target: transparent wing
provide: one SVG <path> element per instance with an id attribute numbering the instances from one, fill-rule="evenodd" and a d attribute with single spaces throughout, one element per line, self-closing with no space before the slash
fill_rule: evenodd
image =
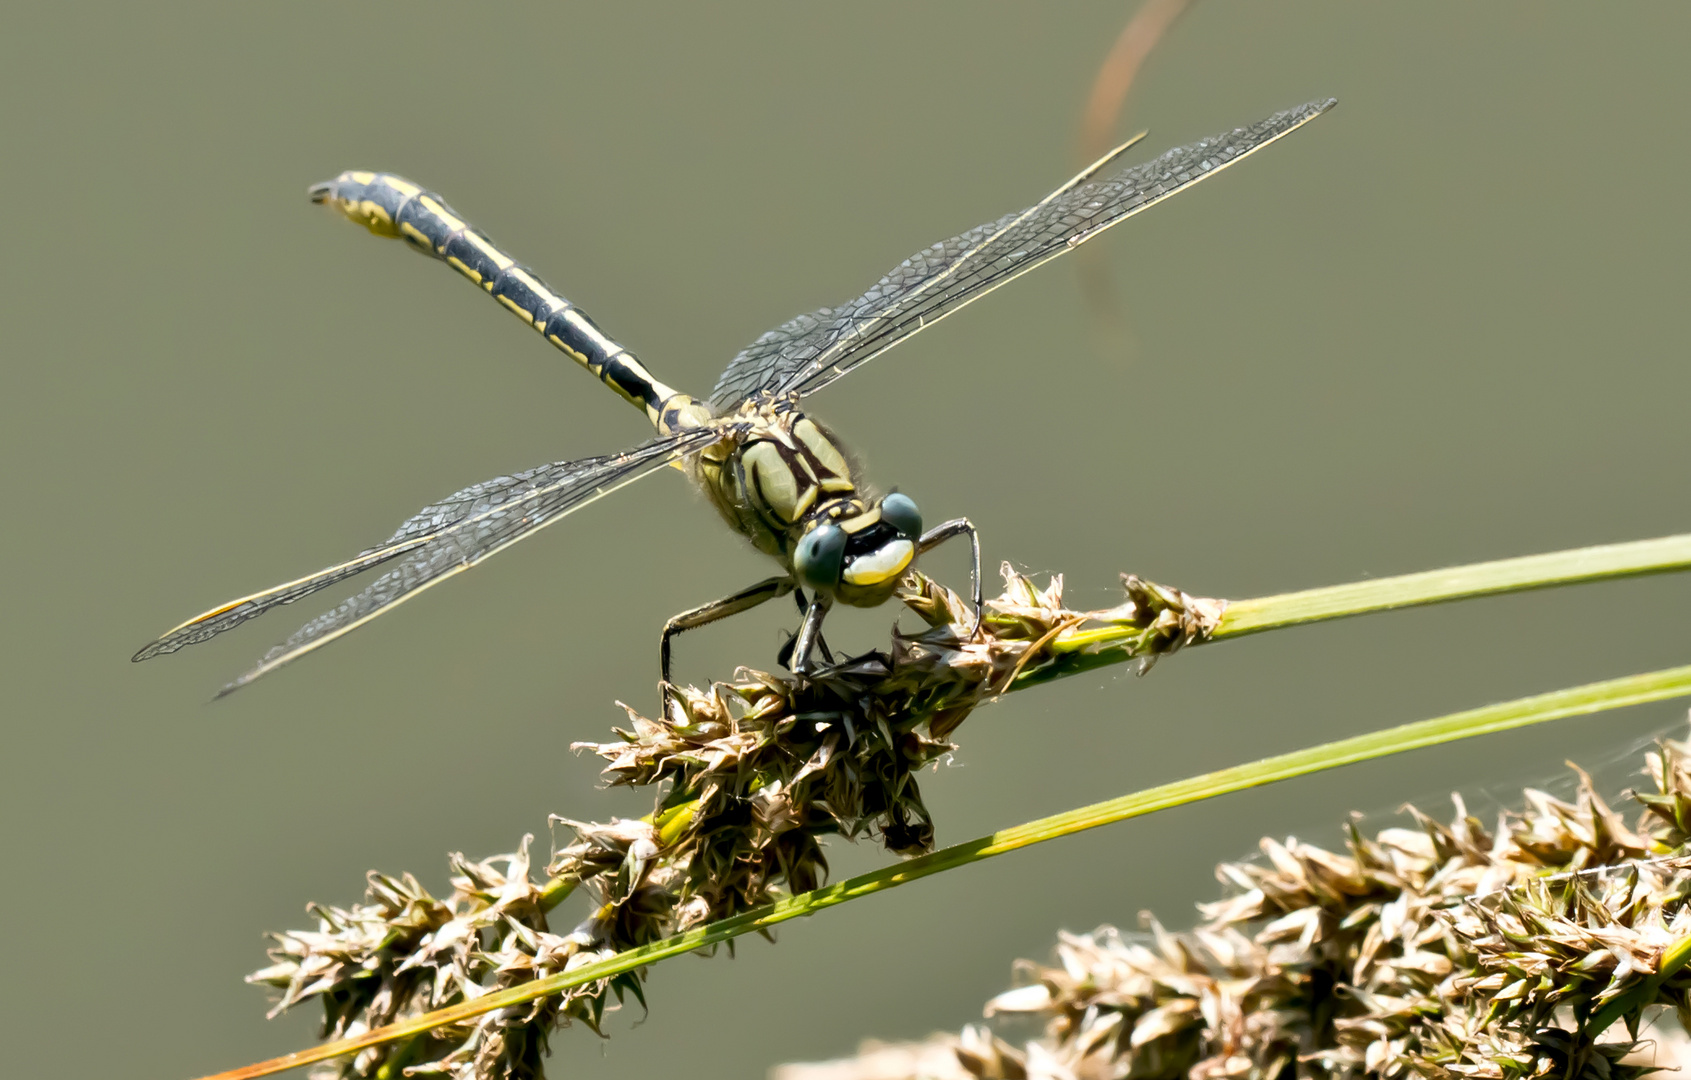
<path id="1" fill-rule="evenodd" d="M 545 465 L 467 487 L 411 516 L 385 543 L 317 573 L 220 606 L 180 625 L 138 652 L 133 659 L 140 661 L 209 639 L 277 607 L 289 604 L 371 568 L 397 560 L 397 564 L 358 595 L 309 622 L 221 692 L 225 694 L 341 636 L 430 587 L 525 538 L 602 495 L 651 473 L 722 436 L 717 429 L 699 429 L 654 440 L 619 454 Z"/>
<path id="2" fill-rule="evenodd" d="M 763 335 L 732 360 L 713 390 L 710 403 L 720 412 L 758 391 L 813 393 L 851 370 L 1016 277 L 1077 246 L 1127 218 L 1187 188 L 1300 127 L 1337 103 L 1329 98 L 1276 114 L 1255 124 L 1193 143 L 1100 181 L 1086 183 L 1121 151 L 1116 151 L 1032 207 L 975 228 L 915 254 L 888 273 L 864 295 L 839 308 L 825 308 L 797 318 Z"/>

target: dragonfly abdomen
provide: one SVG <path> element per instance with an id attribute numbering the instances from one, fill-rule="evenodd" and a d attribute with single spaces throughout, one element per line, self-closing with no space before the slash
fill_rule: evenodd
<path id="1" fill-rule="evenodd" d="M 643 410 L 657 427 L 665 403 L 677 392 L 654 377 L 633 354 L 609 337 L 584 313 L 546 284 L 535 272 L 511 258 L 479 230 L 468 224 L 437 194 L 394 174 L 352 170 L 309 189 L 313 202 L 328 203 L 345 216 L 378 235 L 404 240 L 416 250 L 447 263 L 489 294 L 623 398 Z"/>

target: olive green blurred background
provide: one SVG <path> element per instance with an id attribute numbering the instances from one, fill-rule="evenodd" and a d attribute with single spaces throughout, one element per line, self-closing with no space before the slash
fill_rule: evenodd
<path id="1" fill-rule="evenodd" d="M 643 420 L 448 271 L 309 206 L 305 186 L 349 167 L 393 169 L 435 188 L 678 386 L 702 393 L 737 348 L 793 314 L 855 295 L 909 251 L 1034 200 L 1072 172 L 1080 106 L 1131 4 L 446 4 L 46 6 L 10 11 L 0 45 L 0 174 L 6 215 L 0 380 L 4 859 L 8 968 L 0 1000 L 7 1075 L 190 1077 L 309 1042 L 315 1015 L 264 1022 L 264 995 L 239 979 L 263 962 L 260 931 L 303 924 L 305 902 L 358 900 L 365 869 L 411 870 L 443 890 L 446 851 L 506 852 L 554 812 L 587 819 L 644 812 L 648 799 L 596 791 L 596 764 L 567 750 L 623 719 L 613 700 L 652 703 L 660 621 L 768 572 L 673 475 L 628 490 L 310 659 L 212 705 L 214 689 L 318 608 L 309 604 L 177 656 L 132 667 L 133 649 L 196 610 L 355 553 L 431 498 L 503 471 L 620 448 L 643 437 Z M 1066 263 L 1028 277 L 820 395 L 812 406 L 935 521 L 967 513 L 982 527 L 988 563 L 1064 573 L 1078 605 L 1112 604 L 1120 569 L 1210 595 L 1242 596 L 1691 528 L 1686 484 L 1689 11 L 1683 4 L 1268 4 L 1203 0 L 1151 57 L 1122 121 L 1155 152 L 1326 94 L 1341 106 L 1302 132 L 1100 240 L 1131 340 L 1100 336 Z M 1095 832 L 856 903 L 711 960 L 683 958 L 653 971 L 650 1019 L 622 1012 L 607 1044 L 576 1028 L 555 1038 L 557 1075 L 759 1077 L 774 1062 L 847 1053 L 862 1036 L 911 1037 L 973 1020 L 1019 956 L 1046 956 L 1054 935 L 1155 910 L 1176 926 L 1215 891 L 1210 869 L 1268 833 L 1330 839 L 1344 811 L 1540 778 L 1683 722 L 1670 703 L 1360 767 Z M 1120 671 L 1073 679 L 983 710 L 962 729 L 956 762 L 923 780 L 943 843 L 1212 767 L 1507 697 L 1684 662 L 1691 582 L 1669 578 L 1502 599 L 1271 635 L 1180 656 L 1139 681 Z M 683 638 L 679 673 L 695 680 L 773 658 L 784 609 Z M 839 625 L 848 646 L 882 638 L 890 608 Z M 868 844 L 835 847 L 837 876 L 884 862 Z M 961 583 L 959 553 L 933 564 Z"/>

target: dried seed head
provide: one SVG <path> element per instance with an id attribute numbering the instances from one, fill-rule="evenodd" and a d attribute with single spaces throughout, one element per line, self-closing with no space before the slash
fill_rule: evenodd
<path id="1" fill-rule="evenodd" d="M 1017 964 L 1019 986 L 988 1002 L 986 1016 L 1018 1015 L 1044 1021 L 1043 1035 L 1019 1048 L 993 1043 L 981 1028 L 827 1065 L 825 1072 L 782 1071 L 793 1080 L 890 1080 L 932 1075 L 1094 1077 L 1153 1079 L 1311 1076 L 1508 1080 L 1542 1077 L 1633 1080 L 1654 1069 L 1638 1040 L 1642 1014 L 1665 1004 L 1691 1022 L 1691 975 L 1678 958 L 1691 942 L 1691 858 L 1685 826 L 1691 793 L 1691 745 L 1664 741 L 1645 762 L 1654 790 L 1635 795 L 1644 810 L 1630 829 L 1578 769 L 1579 794 L 1569 803 L 1532 789 L 1490 834 L 1457 797 L 1449 825 L 1407 807 L 1414 824 L 1364 837 L 1352 821 L 1343 853 L 1265 838 L 1260 862 L 1223 864 L 1217 871 L 1230 895 L 1199 908 L 1205 920 L 1189 934 L 1170 934 L 1147 916 L 1147 933 L 1130 939 L 1107 927 L 1086 935 L 1060 934 L 1055 964 Z M 1619 1023 L 1606 1034 L 1595 1029 L 1607 1009 Z M 956 1064 L 939 1068 L 934 1055 L 946 1051 Z"/>
<path id="2" fill-rule="evenodd" d="M 1063 607 L 1060 577 L 1042 589 L 1005 566 L 1005 594 L 989 603 L 977 634 L 972 605 L 917 573 L 903 581 L 901 599 L 926 625 L 917 633 L 894 632 L 889 646 L 808 680 L 743 669 L 728 683 L 675 689 L 662 716 L 650 719 L 625 706 L 629 723 L 612 742 L 575 744 L 602 757 L 609 785 L 655 788 L 654 812 L 643 820 L 600 823 L 554 818 L 574 837 L 553 852 L 546 883 L 531 882 L 527 840 L 517 853 L 477 863 L 453 855 L 452 897 L 434 900 L 411 878 L 371 876 L 365 905 L 317 909 L 319 931 L 276 934 L 271 966 L 250 978 L 281 990 L 277 1012 L 313 998 L 325 1005 L 325 1037 L 345 1036 L 575 967 L 821 885 L 827 876 L 823 836 L 872 837 L 897 855 L 931 851 L 936 833 L 916 776 L 955 748 L 949 739 L 971 712 L 1025 674 L 1059 669 L 1103 648 L 1150 659 L 1210 634 L 1223 606 L 1128 576 L 1125 603 L 1104 612 L 1072 612 Z M 336 1077 L 369 1076 L 382 1067 L 463 1079 L 539 1077 L 547 1037 L 556 1025 L 578 1019 L 598 1031 L 612 995 L 641 994 L 640 975 L 632 973 L 392 1047 L 377 1047 L 326 1071 Z M 1029 1066 L 984 1033 L 957 1044 L 982 1069 L 1007 1077 Z M 590 914 L 565 936 L 550 932 L 547 913 L 563 896 L 579 890 L 592 902 Z M 1108 631 L 1098 642 L 1072 637 L 1087 629 Z"/>

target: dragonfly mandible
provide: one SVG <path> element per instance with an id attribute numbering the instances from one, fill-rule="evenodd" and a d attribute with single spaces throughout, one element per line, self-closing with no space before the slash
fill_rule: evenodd
<path id="1" fill-rule="evenodd" d="M 707 400 L 669 388 L 567 300 L 464 220 L 438 195 L 393 174 L 353 170 L 311 188 L 309 194 L 380 236 L 396 238 L 458 270 L 648 417 L 657 437 L 620 453 L 550 464 L 475 484 L 417 512 L 384 542 L 320 571 L 217 606 L 167 632 L 134 655 L 136 662 L 205 641 L 265 613 L 375 568 L 387 567 L 364 591 L 307 623 L 222 690 L 225 694 L 321 647 L 601 497 L 673 463 L 682 466 L 731 527 L 779 563 L 781 572 L 727 597 L 676 616 L 663 627 L 659 665 L 667 688 L 673 636 L 792 593 L 804 615 L 782 658 L 795 673 L 811 673 L 824 617 L 835 603 L 871 608 L 886 601 L 919 556 L 949 538 L 970 537 L 977 621 L 981 605 L 978 536 L 965 518 L 924 530 L 916 502 L 902 493 L 875 495 L 833 433 L 803 410 L 803 399 L 1000 286 L 1289 134 L 1336 104 L 1326 98 L 1176 149 L 1103 179 L 1095 179 L 1138 139 L 1112 151 L 1032 206 L 928 247 L 903 261 L 855 301 L 800 316 L 764 334 L 730 361 Z"/>

